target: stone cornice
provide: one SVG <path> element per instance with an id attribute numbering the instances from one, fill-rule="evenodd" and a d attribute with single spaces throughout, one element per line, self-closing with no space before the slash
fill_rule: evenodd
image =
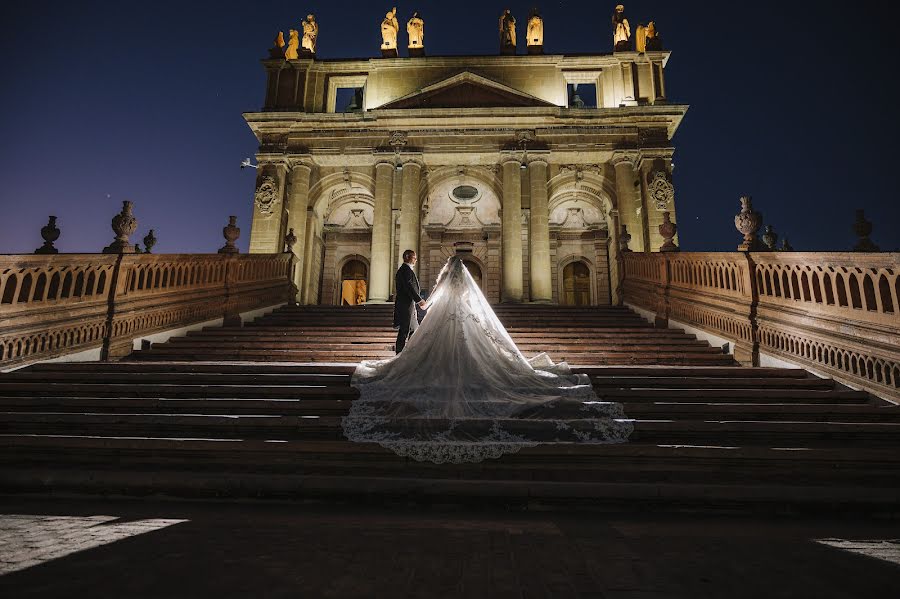
<path id="1" fill-rule="evenodd" d="M 539 66 L 556 66 L 562 69 L 594 69 L 612 66 L 623 62 L 644 63 L 652 61 L 666 64 L 672 51 L 664 50 L 641 53 L 635 52 L 608 52 L 585 55 L 544 54 L 540 55 L 467 55 L 383 58 L 379 57 L 346 58 L 340 59 L 318 59 L 302 58 L 294 60 L 274 59 L 262 59 L 262 63 L 267 69 L 292 68 L 308 69 L 312 71 L 338 74 L 342 73 L 364 71 L 368 72 L 414 68 L 493 66 L 514 66 L 518 67 Z"/>

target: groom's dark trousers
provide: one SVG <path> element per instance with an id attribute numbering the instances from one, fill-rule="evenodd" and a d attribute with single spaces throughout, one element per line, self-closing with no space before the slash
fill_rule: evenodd
<path id="1" fill-rule="evenodd" d="M 422 300 L 419 283 L 415 273 L 409 264 L 403 263 L 399 268 L 395 276 L 395 283 L 396 295 L 394 307 L 393 326 L 399 329 L 396 344 L 396 353 L 401 353 L 408 339 L 416 330 L 418 323 L 416 308 L 416 304 Z"/>

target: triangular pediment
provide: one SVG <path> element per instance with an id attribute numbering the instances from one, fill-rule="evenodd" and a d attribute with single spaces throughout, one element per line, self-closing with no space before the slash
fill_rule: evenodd
<path id="1" fill-rule="evenodd" d="M 552 107 L 556 105 L 546 101 L 471 72 L 466 71 L 427 86 L 413 93 L 382 105 L 377 109 L 461 108 L 541 107 Z"/>

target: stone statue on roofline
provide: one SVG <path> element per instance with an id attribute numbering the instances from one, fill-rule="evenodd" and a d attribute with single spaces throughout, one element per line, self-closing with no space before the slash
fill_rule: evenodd
<path id="1" fill-rule="evenodd" d="M 634 36 L 635 42 L 635 50 L 640 53 L 646 52 L 646 34 L 647 28 L 644 24 L 640 24 L 636 27 Z"/>
<path id="2" fill-rule="evenodd" d="M 529 54 L 541 54 L 543 51 L 543 21 L 538 12 L 537 8 L 533 8 L 530 14 L 527 24 L 527 46 Z"/>
<path id="3" fill-rule="evenodd" d="M 620 4 L 616 6 L 612 17 L 612 21 L 614 32 L 614 51 L 629 51 L 629 43 L 631 36 L 631 30 L 629 22 L 624 13 L 624 5 Z"/>
<path id="4" fill-rule="evenodd" d="M 318 25 L 313 14 L 308 14 L 306 20 L 302 23 L 303 33 L 302 41 L 301 43 L 303 54 L 314 56 L 316 52 L 317 40 L 319 29 Z"/>
<path id="5" fill-rule="evenodd" d="M 654 21 L 650 21 L 646 30 L 646 51 L 661 51 L 663 48 L 662 41 Z"/>
<path id="6" fill-rule="evenodd" d="M 285 46 L 285 42 L 283 32 L 279 31 L 273 43 L 273 47 L 269 49 L 269 54 L 270 58 L 276 59 L 280 58 L 284 58 L 285 51 L 284 50 Z"/>
<path id="7" fill-rule="evenodd" d="M 386 57 L 396 57 L 398 54 L 398 49 L 397 41 L 399 29 L 399 24 L 396 15 L 397 7 L 393 7 L 386 15 L 381 24 L 381 33 L 383 42 L 381 46 L 382 55 Z"/>
<path id="8" fill-rule="evenodd" d="M 289 32 L 289 40 L 284 55 L 285 59 L 292 60 L 299 58 L 298 51 L 299 45 L 300 43 L 298 30 L 291 29 Z"/>
<path id="9" fill-rule="evenodd" d="M 424 21 L 416 10 L 407 23 L 408 43 L 408 49 L 411 56 L 420 56 L 424 55 Z"/>
<path id="10" fill-rule="evenodd" d="M 515 27 L 516 21 L 514 17 L 511 13 L 510 9 L 505 9 L 499 20 L 500 54 L 516 54 L 516 32 Z"/>

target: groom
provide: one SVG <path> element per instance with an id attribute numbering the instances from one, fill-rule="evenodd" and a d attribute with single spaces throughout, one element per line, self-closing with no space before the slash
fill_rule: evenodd
<path id="1" fill-rule="evenodd" d="M 418 325 L 416 303 L 420 307 L 424 306 L 425 302 L 421 296 L 419 283 L 413 268 L 417 260 L 415 251 L 408 249 L 403 252 L 403 263 L 399 268 L 395 276 L 395 283 L 396 295 L 394 307 L 393 326 L 399 329 L 396 344 L 396 353 L 399 354 L 403 349 L 407 340 L 416 329 Z"/>

